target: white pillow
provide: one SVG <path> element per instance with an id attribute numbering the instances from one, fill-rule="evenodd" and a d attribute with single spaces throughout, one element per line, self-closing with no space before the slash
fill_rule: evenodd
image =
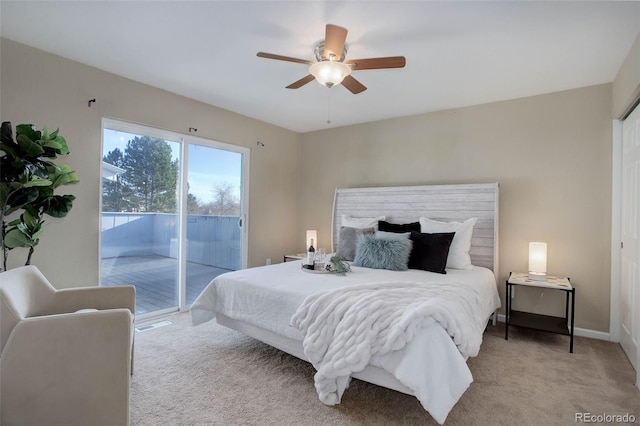
<path id="1" fill-rule="evenodd" d="M 474 226 L 478 218 L 472 218 L 468 219 L 463 222 L 442 222 L 423 217 L 419 219 L 422 233 L 434 233 L 455 232 L 449 251 L 446 268 L 455 269 L 473 269 L 469 253 Z"/>
<path id="2" fill-rule="evenodd" d="M 380 216 L 373 218 L 359 218 L 342 215 L 342 226 L 354 228 L 374 228 L 374 232 L 378 230 L 378 221 L 385 220 L 387 216 Z"/>

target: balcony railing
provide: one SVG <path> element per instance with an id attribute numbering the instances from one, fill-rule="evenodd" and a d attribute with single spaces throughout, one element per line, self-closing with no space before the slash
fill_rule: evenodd
<path id="1" fill-rule="evenodd" d="M 178 246 L 176 235 L 178 216 L 174 214 L 154 213 L 103 213 L 101 219 L 101 254 L 102 262 L 101 285 L 134 284 L 137 290 L 137 313 L 144 313 L 177 305 L 176 279 Z M 241 268 L 241 230 L 238 224 L 239 216 L 187 215 L 187 303 L 190 304 L 209 281 L 222 273 Z"/>
<path id="2" fill-rule="evenodd" d="M 101 232 L 101 258 L 156 255 L 173 258 L 177 258 L 177 224 L 178 218 L 177 214 L 154 213 L 102 213 Z M 187 215 L 187 261 L 230 270 L 241 269 L 241 230 L 238 225 L 240 217 L 235 216 Z"/>

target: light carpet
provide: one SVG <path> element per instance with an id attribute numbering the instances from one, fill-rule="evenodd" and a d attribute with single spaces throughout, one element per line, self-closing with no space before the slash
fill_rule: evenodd
<path id="1" fill-rule="evenodd" d="M 353 379 L 339 406 L 326 406 L 319 401 L 313 382 L 314 368 L 307 363 L 237 332 L 211 322 L 193 328 L 188 312 L 168 317 L 172 325 L 136 334 L 134 374 L 132 378 L 131 424 L 135 426 L 154 425 L 438 425 L 413 397 Z M 634 387 L 635 372 L 619 345 L 603 341 L 577 337 L 573 354 L 568 353 L 568 337 L 515 328 L 510 329 L 510 341 L 505 341 L 503 324 L 486 330 L 479 356 L 468 360 L 474 382 L 450 413 L 445 425 L 575 425 L 576 413 L 589 413 L 593 415 L 634 415 L 636 423 L 640 423 L 640 391 Z"/>

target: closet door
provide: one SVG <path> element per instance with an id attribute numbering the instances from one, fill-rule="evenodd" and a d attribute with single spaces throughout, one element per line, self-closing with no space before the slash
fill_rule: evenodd
<path id="1" fill-rule="evenodd" d="M 622 231 L 620 306 L 620 343 L 638 373 L 640 367 L 638 359 L 640 355 L 639 349 L 640 333 L 640 315 L 638 311 L 640 307 L 640 255 L 639 205 L 640 199 L 639 193 L 640 165 L 640 108 L 636 108 L 632 114 L 623 122 L 622 169 Z"/>

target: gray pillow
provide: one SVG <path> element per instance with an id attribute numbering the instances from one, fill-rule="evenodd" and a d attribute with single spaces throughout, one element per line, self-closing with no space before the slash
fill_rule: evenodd
<path id="1" fill-rule="evenodd" d="M 406 271 L 408 268 L 409 257 L 411 253 L 413 242 L 409 239 L 387 239 L 375 238 L 371 236 L 362 236 L 358 238 L 355 258 L 352 265 L 376 269 L 384 269 L 396 271 Z"/>
<path id="2" fill-rule="evenodd" d="M 340 229 L 338 244 L 338 248 L 336 251 L 336 256 L 348 261 L 353 261 L 355 257 L 357 240 L 358 235 L 372 235 L 374 232 L 374 228 L 357 228 L 342 226 Z"/>

